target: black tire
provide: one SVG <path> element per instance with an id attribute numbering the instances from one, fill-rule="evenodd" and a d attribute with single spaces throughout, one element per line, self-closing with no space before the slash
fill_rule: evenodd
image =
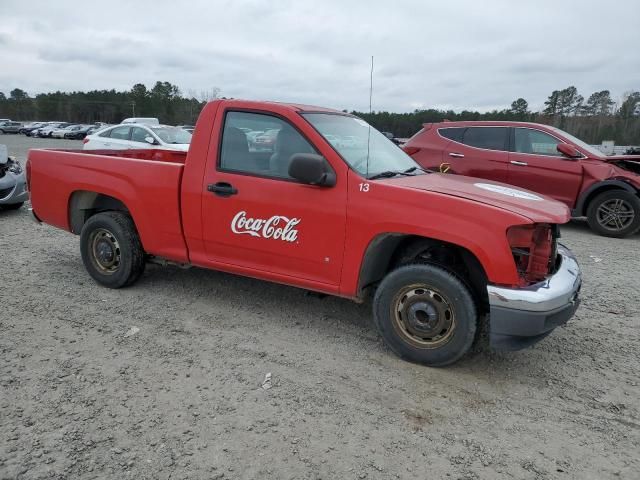
<path id="1" fill-rule="evenodd" d="M 112 211 L 99 213 L 91 217 L 84 225 L 81 232 L 80 246 L 83 262 L 89 274 L 100 284 L 110 288 L 119 288 L 131 285 L 142 275 L 145 267 L 145 261 L 143 248 L 133 221 L 129 215 L 125 213 Z"/>
<path id="2" fill-rule="evenodd" d="M 435 367 L 448 365 L 457 361 L 468 352 L 474 340 L 478 322 L 477 310 L 470 290 L 456 277 L 441 267 L 428 264 L 413 264 L 398 268 L 387 275 L 380 284 L 374 296 L 373 308 L 374 320 L 379 331 L 388 346 L 401 358 L 414 362 Z"/>
<path id="3" fill-rule="evenodd" d="M 19 209 L 23 206 L 24 202 L 19 202 L 21 203 L 11 204 L 6 204 L 0 205 L 0 209 L 5 210 L 15 210 Z"/>
<path id="4" fill-rule="evenodd" d="M 587 220 L 591 229 L 600 235 L 609 237 L 620 238 L 634 234 L 640 229 L 640 198 L 636 195 L 624 190 L 615 189 L 604 192 L 595 197 L 589 204 L 587 210 Z"/>

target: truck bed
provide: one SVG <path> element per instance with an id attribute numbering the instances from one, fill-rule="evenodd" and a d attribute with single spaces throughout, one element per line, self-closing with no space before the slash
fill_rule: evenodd
<path id="1" fill-rule="evenodd" d="M 68 231 L 73 231 L 69 214 L 69 207 L 75 195 L 80 195 L 84 192 L 94 192 L 114 198 L 127 206 L 138 230 L 146 253 L 182 262 L 188 262 L 188 255 L 181 224 L 181 202 L 180 193 L 182 176 L 187 153 L 183 152 L 147 149 L 133 150 L 84 151 L 76 150 L 36 150 L 29 151 L 28 166 L 29 185 L 34 213 L 43 221 Z"/>

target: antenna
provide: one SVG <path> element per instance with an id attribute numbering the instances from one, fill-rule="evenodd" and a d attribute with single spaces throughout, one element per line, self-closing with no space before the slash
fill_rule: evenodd
<path id="1" fill-rule="evenodd" d="M 370 83 L 369 113 L 370 115 L 369 120 L 371 122 L 372 106 L 372 101 L 373 79 L 373 74 L 374 58 L 372 55 L 371 58 Z M 370 140 L 371 126 L 369 122 L 368 133 L 367 149 L 366 172 L 366 177 L 370 176 L 369 175 L 369 164 L 370 144 Z"/>

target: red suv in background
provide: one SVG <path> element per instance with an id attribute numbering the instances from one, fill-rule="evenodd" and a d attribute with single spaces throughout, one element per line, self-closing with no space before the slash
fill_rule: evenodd
<path id="1" fill-rule="evenodd" d="M 424 168 L 502 182 L 526 188 L 563 202 L 571 208 L 573 217 L 586 216 L 590 227 L 599 234 L 612 237 L 621 237 L 633 234 L 640 229 L 640 159 L 636 156 L 606 156 L 596 149 L 562 130 L 546 125 L 522 122 L 475 121 L 449 122 L 427 124 L 404 145 L 403 149 Z"/>

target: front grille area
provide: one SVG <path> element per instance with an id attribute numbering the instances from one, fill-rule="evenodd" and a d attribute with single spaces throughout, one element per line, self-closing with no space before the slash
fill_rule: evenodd
<path id="1" fill-rule="evenodd" d="M 2 199 L 8 196 L 11 194 L 15 187 L 9 187 L 11 188 L 4 189 L 0 189 L 0 199 Z"/>

